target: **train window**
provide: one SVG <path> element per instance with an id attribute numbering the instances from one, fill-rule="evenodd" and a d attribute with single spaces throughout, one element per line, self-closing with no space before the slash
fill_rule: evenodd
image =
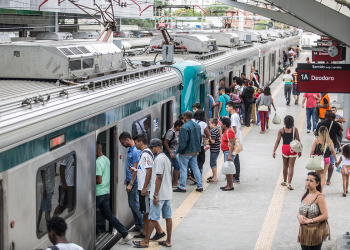
<path id="1" fill-rule="evenodd" d="M 243 73 L 246 73 L 247 75 L 246 69 L 246 65 L 243 65 Z"/>
<path id="2" fill-rule="evenodd" d="M 240 77 L 241 77 L 240 74 L 240 70 L 237 70 L 235 74 L 235 76 Z"/>
<path id="3" fill-rule="evenodd" d="M 272 56 L 271 60 L 272 58 L 271 62 L 271 66 L 274 67 L 275 65 L 275 55 L 273 52 Z"/>
<path id="4" fill-rule="evenodd" d="M 89 58 L 87 59 L 83 59 L 83 69 L 89 68 L 93 68 L 94 60 L 93 58 Z"/>
<path id="5" fill-rule="evenodd" d="M 2 180 L 0 180 L 0 250 L 3 250 L 4 248 L 4 201 L 4 189 Z"/>
<path id="6" fill-rule="evenodd" d="M 161 130 L 161 135 L 165 134 L 173 125 L 173 103 L 172 101 L 168 101 L 162 105 L 162 110 L 161 125 L 162 123 Z"/>
<path id="7" fill-rule="evenodd" d="M 209 94 L 213 96 L 214 98 L 215 94 L 215 80 L 211 80 L 210 82 L 209 89 Z"/>
<path id="8" fill-rule="evenodd" d="M 73 60 L 69 61 L 69 69 L 73 71 L 76 70 L 81 70 L 81 61 L 80 59 L 78 60 Z"/>
<path id="9" fill-rule="evenodd" d="M 255 64 L 256 61 L 254 59 L 253 64 L 254 69 L 256 65 Z"/>
<path id="10" fill-rule="evenodd" d="M 142 118 L 132 123 L 132 137 L 134 137 L 139 134 L 144 134 L 147 139 L 148 143 L 150 142 L 151 134 L 151 116 L 149 115 L 147 116 Z"/>
<path id="11" fill-rule="evenodd" d="M 229 86 L 231 86 L 233 82 L 233 71 L 229 72 Z"/>
<path id="12" fill-rule="evenodd" d="M 76 189 L 75 191 L 76 159 L 75 154 L 71 153 L 52 162 L 38 169 L 36 177 L 36 229 L 37 237 L 40 238 L 46 234 L 46 221 L 54 216 L 59 216 L 65 218 L 65 219 L 74 213 L 75 205 L 75 197 Z M 59 178 L 55 178 L 58 171 Z"/>

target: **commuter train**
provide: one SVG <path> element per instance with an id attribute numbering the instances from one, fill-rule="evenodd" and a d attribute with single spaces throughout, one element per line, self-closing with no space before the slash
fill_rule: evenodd
<path id="1" fill-rule="evenodd" d="M 51 245 L 45 229 L 45 210 L 51 210 L 50 217 L 54 214 L 64 217 L 68 225 L 67 238 L 85 249 L 110 249 L 120 237 L 111 233 L 113 228 L 101 215 L 95 205 L 96 184 L 95 167 L 96 141 L 102 142 L 104 154 L 111 160 L 111 210 L 128 229 L 133 225 L 133 219 L 128 205 L 124 182 L 127 151 L 118 140 L 120 132 L 127 131 L 133 136 L 142 131 L 147 134 L 147 138 L 161 137 L 172 125 L 179 114 L 191 109 L 193 102 L 200 102 L 206 111 L 209 93 L 214 96 L 220 83 L 225 79 L 226 86 L 232 83 L 232 77 L 246 71 L 248 77 L 251 67 L 258 67 L 262 80 L 261 85 L 266 86 L 278 75 L 277 63 L 282 56 L 282 49 L 299 44 L 299 36 L 265 42 L 241 49 L 198 55 L 196 60 L 185 59 L 186 55 L 175 56 L 176 63 L 171 66 L 158 65 L 125 71 L 126 66 L 122 59 L 122 53 L 116 46 L 97 42 L 83 42 L 71 40 L 64 42 L 20 42 L 0 45 L 2 57 L 0 72 L 0 249 L 44 249 Z M 51 202 L 47 203 L 44 198 L 43 181 L 46 175 L 50 176 L 50 189 L 53 193 Z M 59 193 L 59 186 L 64 186 L 63 182 L 67 183 L 66 201 Z M 72 171 L 65 174 L 65 180 L 59 184 L 59 174 L 63 177 L 64 167 L 69 165 Z M 103 233 L 96 238 L 95 225 L 100 228 Z M 134 60 L 142 59 L 135 56 Z"/>

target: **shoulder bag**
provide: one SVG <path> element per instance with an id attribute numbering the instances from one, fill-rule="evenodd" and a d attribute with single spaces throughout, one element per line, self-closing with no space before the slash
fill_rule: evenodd
<path id="1" fill-rule="evenodd" d="M 311 170 L 323 170 L 324 168 L 324 154 L 327 148 L 326 146 L 325 148 L 322 155 L 311 155 L 311 156 L 308 161 L 306 167 L 306 169 Z"/>
<path id="2" fill-rule="evenodd" d="M 307 224 L 300 225 L 298 237 L 298 241 L 301 245 L 310 246 L 316 246 L 320 244 L 328 238 L 329 241 L 330 239 L 330 230 L 329 225 L 327 220 L 320 222 L 317 223 Z M 309 207 L 308 207 L 304 215 L 306 217 Z M 320 194 L 319 194 L 311 204 L 314 203 L 317 198 Z"/>
<path id="3" fill-rule="evenodd" d="M 293 130 L 293 140 L 290 144 L 290 148 L 295 152 L 300 153 L 298 152 L 302 152 L 303 148 L 303 146 L 300 141 L 295 139 L 294 135 L 295 131 L 295 127 Z"/>
<path id="4" fill-rule="evenodd" d="M 232 151 L 232 155 L 234 155 L 238 154 L 243 151 L 243 146 L 238 137 L 235 137 L 234 140 L 235 143 L 233 153 Z M 228 130 L 227 133 L 228 145 L 229 149 L 231 148 L 231 144 L 229 139 L 228 136 Z M 233 132 L 234 132 L 232 128 L 230 128 Z"/>
<path id="5" fill-rule="evenodd" d="M 270 108 L 266 105 L 261 105 L 258 107 L 258 111 L 268 111 L 269 109 Z"/>

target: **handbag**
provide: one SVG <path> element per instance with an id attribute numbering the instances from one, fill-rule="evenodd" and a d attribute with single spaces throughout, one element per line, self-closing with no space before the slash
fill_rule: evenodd
<path id="1" fill-rule="evenodd" d="M 240 138 L 235 137 L 234 140 L 235 143 L 233 153 L 232 151 L 232 155 L 235 155 L 243 151 L 243 147 L 239 139 Z M 228 130 L 226 134 L 228 141 L 228 146 L 230 150 L 231 147 L 231 143 L 229 138 L 228 137 Z M 231 128 L 233 132 L 234 132 L 232 128 Z"/>
<path id="2" fill-rule="evenodd" d="M 276 112 L 273 118 L 272 123 L 277 125 L 281 124 L 281 119 L 277 114 Z"/>
<path id="3" fill-rule="evenodd" d="M 258 107 L 258 111 L 268 111 L 269 109 L 270 108 L 266 105 L 261 105 Z"/>
<path id="4" fill-rule="evenodd" d="M 311 156 L 308 160 L 306 167 L 306 169 L 311 170 L 322 170 L 324 169 L 324 154 L 326 150 L 327 147 L 325 147 L 323 154 L 323 155 L 311 155 Z"/>
<path id="5" fill-rule="evenodd" d="M 320 222 L 317 223 L 307 224 L 300 225 L 298 237 L 298 241 L 301 245 L 310 246 L 316 246 L 320 244 L 328 238 L 330 241 L 330 230 L 329 225 L 327 220 Z M 304 215 L 306 217 L 309 207 L 308 207 Z M 314 203 L 317 198 L 320 194 L 319 194 L 311 204 Z"/>
<path id="6" fill-rule="evenodd" d="M 236 173 L 235 168 L 235 166 L 233 162 L 231 161 L 225 161 L 222 166 L 222 171 L 221 169 L 222 174 L 226 175 L 227 174 L 234 174 Z"/>
<path id="7" fill-rule="evenodd" d="M 294 136 L 295 129 L 294 127 L 293 134 L 293 140 L 290 144 L 290 148 L 295 152 L 300 153 L 298 152 L 302 152 L 303 148 L 303 146 L 300 141 L 296 140 Z"/>

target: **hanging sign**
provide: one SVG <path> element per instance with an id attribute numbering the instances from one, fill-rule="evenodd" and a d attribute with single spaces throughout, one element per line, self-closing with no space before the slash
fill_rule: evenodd
<path id="1" fill-rule="evenodd" d="M 341 61 L 345 60 L 345 56 L 343 52 L 344 50 L 345 53 L 345 48 L 343 51 L 343 48 L 342 47 L 338 47 L 338 53 L 335 57 L 331 57 L 328 53 L 329 52 L 323 51 L 312 51 L 312 61 L 316 62 L 323 61 Z"/>
<path id="2" fill-rule="evenodd" d="M 307 93 L 350 93 L 350 84 L 349 80 L 350 70 L 350 64 L 318 64 L 298 63 L 297 69 L 298 75 L 298 92 Z"/>

